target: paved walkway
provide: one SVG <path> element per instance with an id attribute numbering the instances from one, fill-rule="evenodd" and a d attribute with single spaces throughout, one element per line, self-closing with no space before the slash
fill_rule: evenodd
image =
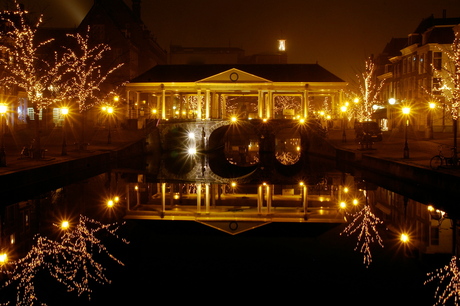
<path id="1" fill-rule="evenodd" d="M 350 129 L 346 131 L 346 142 L 343 141 L 343 130 L 329 130 L 328 135 L 329 141 L 336 147 L 342 148 L 362 153 L 403 163 L 412 164 L 419 167 L 430 168 L 430 160 L 433 156 L 438 154 L 441 145 L 444 154 L 449 157 L 451 156 L 451 149 L 454 144 L 453 132 L 435 132 L 432 139 L 428 139 L 423 132 L 419 132 L 409 131 L 408 136 L 409 158 L 404 158 L 405 135 L 403 131 L 393 131 L 383 132 L 383 138 L 382 142 L 377 142 L 373 144 L 372 149 L 368 150 L 363 150 L 360 145 L 355 139 L 354 129 Z M 441 171 L 446 172 L 460 176 L 460 168 L 444 168 L 436 171 Z"/>
<path id="2" fill-rule="evenodd" d="M 85 135 L 85 142 L 89 144 L 85 150 L 79 149 L 77 143 L 78 143 L 76 135 L 66 135 L 66 155 L 62 155 L 63 141 L 62 128 L 57 128 L 53 129 L 41 138 L 41 148 L 45 150 L 45 154 L 43 159 L 32 159 L 28 157 L 21 156 L 21 151 L 24 146 L 29 146 L 33 138 L 34 132 L 28 129 L 24 129 L 10 133 L 4 135 L 4 145 L 6 156 L 6 167 L 0 167 L 0 175 L 23 170 L 28 168 L 39 167 L 47 164 L 60 162 L 68 160 L 76 159 L 90 155 L 114 150 L 125 146 L 143 137 L 143 131 L 124 130 L 120 128 L 111 130 L 110 144 L 108 141 L 108 130 L 102 127 Z"/>

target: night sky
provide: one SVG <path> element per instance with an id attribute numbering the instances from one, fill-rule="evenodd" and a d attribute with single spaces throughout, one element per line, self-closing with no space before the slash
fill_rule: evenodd
<path id="1" fill-rule="evenodd" d="M 142 17 L 144 22 L 157 38 L 160 46 L 167 50 L 170 44 L 197 47 L 238 47 L 246 50 L 246 55 L 276 51 L 276 40 L 282 37 L 287 40 L 288 63 L 318 63 L 338 76 L 348 81 L 355 79 L 356 72 L 362 71 L 365 59 L 371 54 L 378 54 L 393 37 L 405 37 L 417 27 L 421 20 L 432 15 L 441 18 L 445 9 L 448 17 L 460 17 L 460 0 L 285 0 L 281 1 L 269 0 L 142 0 Z M 91 7 L 93 0 L 41 0 L 38 5 L 37 0 L 21 0 L 44 14 L 46 25 L 53 26 L 57 25 L 76 26 Z M 125 0 L 130 6 L 132 0 Z"/>

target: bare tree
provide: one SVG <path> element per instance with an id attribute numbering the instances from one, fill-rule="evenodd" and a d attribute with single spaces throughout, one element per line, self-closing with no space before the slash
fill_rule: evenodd
<path id="1" fill-rule="evenodd" d="M 54 40 L 37 41 L 36 34 L 39 27 L 42 22 L 42 17 L 39 16 L 36 21 L 32 21 L 32 17 L 14 0 L 15 8 L 10 11 L 3 12 L 0 17 L 4 25 L 2 34 L 3 40 L 3 47 L 9 57 L 0 59 L 4 72 L 1 77 L 0 80 L 4 86 L 16 86 L 23 89 L 27 95 L 28 101 L 34 110 L 35 118 L 35 140 L 33 154 L 34 158 L 41 158 L 40 131 L 40 122 L 39 120 L 40 112 L 56 101 L 57 97 L 52 95 L 53 88 L 60 82 L 65 64 L 64 60 L 58 56 L 56 52 L 48 59 L 42 56 L 42 49 Z"/>

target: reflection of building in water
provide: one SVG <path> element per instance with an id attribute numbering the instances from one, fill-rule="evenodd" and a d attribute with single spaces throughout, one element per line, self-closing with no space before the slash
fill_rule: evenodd
<path id="1" fill-rule="evenodd" d="M 403 196 L 379 187 L 376 187 L 369 191 L 370 202 L 374 203 L 376 213 L 384 222 L 387 227 L 396 234 L 402 232 L 406 232 L 410 235 L 411 245 L 423 254 L 435 254 L 440 253 L 451 254 L 453 249 L 453 222 L 445 213 L 441 211 Z"/>
<path id="2" fill-rule="evenodd" d="M 229 180 L 228 183 L 189 182 L 131 183 L 127 188 L 127 218 L 137 219 L 166 220 L 185 220 L 201 222 L 221 229 L 231 233 L 237 233 L 243 229 L 253 228 L 271 222 L 305 222 L 344 223 L 344 211 L 338 206 L 338 188 L 332 185 L 308 185 L 300 183 L 296 185 L 276 185 L 263 182 L 259 184 L 248 184 L 240 185 Z M 240 230 L 233 229 L 236 225 Z"/>

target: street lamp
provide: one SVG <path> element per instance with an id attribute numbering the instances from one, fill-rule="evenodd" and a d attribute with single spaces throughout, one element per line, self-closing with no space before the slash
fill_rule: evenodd
<path id="1" fill-rule="evenodd" d="M 114 108 L 111 106 L 104 106 L 102 109 L 103 111 L 107 113 L 108 131 L 108 139 L 107 144 L 111 144 L 111 130 L 110 123 L 111 117 L 114 111 Z"/>
<path id="2" fill-rule="evenodd" d="M 342 118 L 342 124 L 343 128 L 342 137 L 342 142 L 346 143 L 346 116 L 347 106 L 345 105 L 343 106 L 341 106 Z"/>
<path id="3" fill-rule="evenodd" d="M 61 107 L 61 114 L 63 117 L 63 129 L 62 127 L 63 138 L 61 154 L 63 156 L 67 155 L 66 134 L 65 127 L 66 129 L 66 118 L 69 112 L 69 110 L 67 107 L 63 107 L 62 109 Z"/>
<path id="4" fill-rule="evenodd" d="M 7 111 L 7 105 L 5 104 L 0 104 L 1 123 L 1 137 L 0 156 L 0 167 L 6 167 L 6 156 L 4 144 L 4 132 L 5 134 L 4 125 L 4 117 Z"/>
<path id="5" fill-rule="evenodd" d="M 403 158 L 407 159 L 408 157 L 409 159 L 409 155 L 408 138 L 408 131 L 409 121 L 410 107 L 403 107 L 402 110 L 402 112 L 405 117 L 405 140 Z"/>
<path id="6" fill-rule="evenodd" d="M 434 138 L 433 123 L 434 111 L 436 107 L 436 103 L 434 102 L 430 102 L 429 105 L 429 110 L 430 110 L 428 115 L 429 117 L 429 126 L 430 124 L 429 131 L 429 139 L 433 139 Z"/>

